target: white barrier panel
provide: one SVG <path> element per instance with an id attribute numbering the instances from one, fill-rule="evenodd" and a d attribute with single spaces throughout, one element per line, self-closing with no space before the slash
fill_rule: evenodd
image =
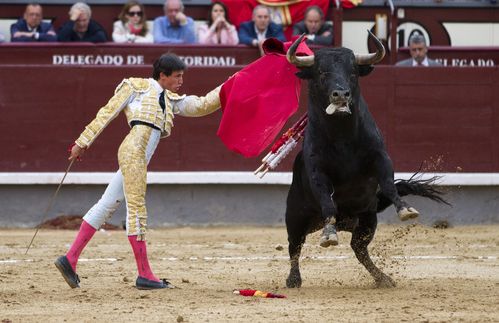
<path id="1" fill-rule="evenodd" d="M 292 172 L 280 172 L 268 173 L 261 179 L 250 172 L 148 172 L 148 184 L 255 184 L 278 185 L 290 185 L 292 178 Z M 441 178 L 435 184 L 442 186 L 499 186 L 499 173 L 423 173 L 418 179 L 427 179 L 437 175 Z M 65 173 L 60 172 L 19 172 L 15 173 L 0 173 L 0 185 L 36 185 L 58 184 Z M 78 184 L 82 185 L 97 184 L 107 184 L 115 173 L 107 172 L 70 172 L 66 178 L 64 184 Z M 413 173 L 395 173 L 395 179 L 409 179 Z"/>

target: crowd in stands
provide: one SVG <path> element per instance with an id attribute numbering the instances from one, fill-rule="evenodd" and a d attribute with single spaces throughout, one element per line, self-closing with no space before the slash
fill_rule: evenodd
<path id="1" fill-rule="evenodd" d="M 210 6 L 206 22 L 195 24 L 193 19 L 185 14 L 182 0 L 166 0 L 163 7 L 164 15 L 154 19 L 153 24 L 148 24 L 145 5 L 136 0 L 129 0 L 123 7 L 114 24 L 111 38 L 108 37 L 106 31 L 99 23 L 92 19 L 92 11 L 89 5 L 83 2 L 78 2 L 72 5 L 68 13 L 68 20 L 56 31 L 50 22 L 43 21 L 43 13 L 42 6 L 37 3 L 31 3 L 26 6 L 23 16 L 10 27 L 11 42 L 91 42 L 96 43 L 112 41 L 118 43 L 194 44 L 217 45 L 234 45 L 241 44 L 258 48 L 262 51 L 262 43 L 268 38 L 272 37 L 283 41 L 296 39 L 299 35 L 306 34 L 306 44 L 312 45 L 331 46 L 333 42 L 333 26 L 325 21 L 325 14 L 319 6 L 311 5 L 306 8 L 303 19 L 292 26 L 293 30 L 292 39 L 286 39 L 282 26 L 272 21 L 270 8 L 264 5 L 258 5 L 253 8 L 251 20 L 240 23 L 238 28 L 231 22 L 227 6 L 223 2 L 216 0 Z M 411 58 L 398 62 L 397 66 L 440 66 L 441 64 L 431 59 L 426 55 L 428 50 L 425 39 L 422 35 L 416 34 L 409 39 L 409 47 Z M 5 42 L 5 37 L 0 32 L 0 43 Z"/>
<path id="2" fill-rule="evenodd" d="M 212 2 L 206 22 L 195 24 L 193 19 L 185 14 L 182 0 L 166 0 L 163 7 L 164 15 L 154 19 L 153 25 L 148 25 L 145 6 L 137 1 L 133 0 L 126 3 L 119 14 L 118 19 L 114 22 L 112 35 L 110 39 L 105 30 L 99 23 L 92 19 L 92 11 L 89 5 L 80 1 L 71 6 L 67 21 L 56 31 L 51 23 L 43 21 L 43 10 L 40 4 L 32 3 L 27 5 L 23 16 L 15 23 L 10 26 L 11 42 L 91 42 L 95 43 L 113 41 L 119 43 L 139 43 L 232 45 L 243 44 L 260 48 L 265 39 L 274 37 L 282 41 L 286 41 L 282 26 L 271 21 L 271 10 L 262 4 L 254 7 L 251 20 L 243 23 L 237 28 L 230 20 L 228 9 L 224 3 L 218 1 Z M 307 33 L 307 44 L 332 45 L 333 38 L 332 26 L 324 22 L 324 14 L 320 7 L 311 6 L 307 10 L 303 21 L 295 25 L 294 34 L 299 35 Z M 0 43 L 5 38 L 0 34 Z"/>

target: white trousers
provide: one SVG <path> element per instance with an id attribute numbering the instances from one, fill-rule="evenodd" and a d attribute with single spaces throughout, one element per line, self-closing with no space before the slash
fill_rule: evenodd
<path id="1" fill-rule="evenodd" d="M 97 230 L 108 220 L 109 220 L 119 206 L 121 202 L 123 202 L 125 198 L 123 184 L 123 177 L 120 169 L 114 175 L 100 199 L 86 214 L 82 219 Z M 146 147 L 146 159 L 148 164 L 156 148 L 159 142 L 161 133 L 159 130 L 153 129 Z M 127 211 L 127 235 L 128 233 L 128 213 Z"/>

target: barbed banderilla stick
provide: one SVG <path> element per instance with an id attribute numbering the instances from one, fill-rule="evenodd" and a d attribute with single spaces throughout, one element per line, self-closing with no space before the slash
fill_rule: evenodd
<path id="1" fill-rule="evenodd" d="M 54 194 L 50 200 L 48 205 L 43 215 L 41 222 L 37 225 L 36 230 L 26 250 L 25 255 L 27 254 L 38 232 L 41 225 L 44 221 L 55 200 L 64 181 L 72 165 L 76 159 L 77 158 L 73 158 L 70 162 L 63 177 L 60 182 Z"/>
<path id="2" fill-rule="evenodd" d="M 270 151 L 262 160 L 261 166 L 254 171 L 254 174 L 259 176 L 261 179 L 269 171 L 275 169 L 279 164 L 296 146 L 298 142 L 304 135 L 305 129 L 308 121 L 307 114 L 304 114 L 300 119 L 277 140 L 272 147 Z"/>

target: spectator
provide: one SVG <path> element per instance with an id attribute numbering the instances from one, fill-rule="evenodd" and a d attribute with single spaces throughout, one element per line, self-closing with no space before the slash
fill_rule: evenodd
<path id="1" fill-rule="evenodd" d="M 239 39 L 240 43 L 255 47 L 259 47 L 261 49 L 262 44 L 265 39 L 273 37 L 285 42 L 286 40 L 281 26 L 270 21 L 270 12 L 269 8 L 263 5 L 258 5 L 253 10 L 252 21 L 245 22 L 241 23 L 239 31 Z"/>
<path id="2" fill-rule="evenodd" d="M 332 45 L 333 39 L 333 34 L 331 25 L 324 22 L 324 14 L 321 8 L 315 5 L 307 8 L 304 16 L 304 20 L 294 25 L 293 30 L 293 35 L 300 35 L 304 33 L 306 34 L 306 43 L 319 45 L 328 46 Z"/>
<path id="3" fill-rule="evenodd" d="M 208 18 L 207 23 L 200 25 L 198 29 L 198 39 L 200 44 L 214 44 L 237 45 L 239 41 L 237 31 L 234 25 L 230 23 L 226 6 L 222 2 L 216 1 L 211 6 Z"/>
<path id="4" fill-rule="evenodd" d="M 119 20 L 114 23 L 112 37 L 114 42 L 121 43 L 153 43 L 153 38 L 152 34 L 148 29 L 144 6 L 137 1 L 130 1 L 125 4 L 119 16 Z"/>
<path id="5" fill-rule="evenodd" d="M 5 41 L 5 37 L 0 31 L 0 43 L 3 43 Z"/>
<path id="6" fill-rule="evenodd" d="M 410 37 L 409 42 L 409 46 L 411 58 L 397 62 L 395 66 L 443 66 L 438 62 L 427 57 L 427 51 L 428 51 L 425 38 L 420 34 L 415 34 Z"/>
<path id="7" fill-rule="evenodd" d="M 181 0 L 166 0 L 164 4 L 164 10 L 165 16 L 159 17 L 154 20 L 153 34 L 155 43 L 186 44 L 195 43 L 196 39 L 195 38 L 194 21 L 191 17 L 187 17 L 183 12 L 184 6 Z"/>
<path id="8" fill-rule="evenodd" d="M 21 18 L 15 23 L 10 26 L 11 42 L 34 42 L 38 41 L 45 42 L 54 42 L 58 39 L 51 23 L 41 21 L 43 18 L 42 7 L 38 4 L 33 3 L 26 6 L 23 18 Z"/>
<path id="9" fill-rule="evenodd" d="M 65 23 L 60 29 L 58 33 L 58 41 L 63 42 L 107 42 L 107 37 L 105 31 L 97 22 L 91 19 L 91 9 L 87 4 L 80 2 L 76 2 L 71 8 L 69 12 L 70 20 Z"/>

